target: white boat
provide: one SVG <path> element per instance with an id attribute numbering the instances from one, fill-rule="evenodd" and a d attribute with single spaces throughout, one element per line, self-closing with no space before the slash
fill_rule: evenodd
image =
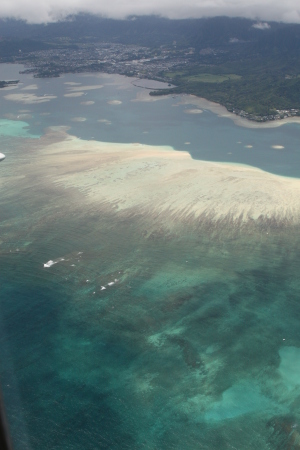
<path id="1" fill-rule="evenodd" d="M 4 160 L 5 159 L 5 155 L 2 153 L 0 153 L 0 161 Z"/>

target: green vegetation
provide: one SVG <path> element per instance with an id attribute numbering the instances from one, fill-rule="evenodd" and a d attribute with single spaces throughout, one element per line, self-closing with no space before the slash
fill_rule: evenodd
<path id="1" fill-rule="evenodd" d="M 222 83 L 226 81 L 234 81 L 239 80 L 242 78 L 240 75 L 232 74 L 228 74 L 218 75 L 207 73 L 202 73 L 198 75 L 189 76 L 183 75 L 185 76 L 178 76 L 174 77 L 173 82 L 190 83 Z"/>
<path id="2" fill-rule="evenodd" d="M 300 60 L 288 57 L 284 55 L 278 55 L 278 57 L 260 58 L 249 57 L 241 61 L 236 61 L 202 67 L 198 65 L 174 72 L 166 72 L 161 74 L 165 79 L 177 86 L 172 89 L 154 92 L 150 95 L 162 95 L 168 93 L 182 93 L 193 94 L 224 105 L 229 110 L 244 111 L 249 114 L 260 116 L 272 115 L 277 114 L 276 110 L 300 109 Z"/>
<path id="3" fill-rule="evenodd" d="M 13 81 L 0 81 L 0 88 L 4 88 L 9 86 L 12 85 L 17 85 L 19 82 L 19 80 L 15 80 Z"/>

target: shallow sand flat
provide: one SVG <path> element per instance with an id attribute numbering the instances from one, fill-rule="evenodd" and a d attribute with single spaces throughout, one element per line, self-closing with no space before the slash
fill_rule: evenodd
<path id="1" fill-rule="evenodd" d="M 82 84 L 83 83 L 75 82 L 64 82 L 65 85 L 73 86 L 77 86 Z"/>
<path id="2" fill-rule="evenodd" d="M 87 106 L 93 105 L 95 102 L 96 101 L 84 101 L 79 103 L 82 105 Z"/>
<path id="3" fill-rule="evenodd" d="M 21 90 L 37 90 L 38 88 L 39 87 L 35 84 L 30 84 L 32 85 L 28 85 L 22 88 Z"/>
<path id="4" fill-rule="evenodd" d="M 75 117 L 69 120 L 72 120 L 70 121 L 77 122 L 83 122 L 87 120 L 85 117 Z"/>
<path id="5" fill-rule="evenodd" d="M 184 111 L 184 113 L 189 114 L 199 114 L 203 113 L 203 111 L 199 109 L 188 109 Z"/>
<path id="6" fill-rule="evenodd" d="M 170 147 L 157 147 L 138 144 L 115 144 L 92 141 L 84 141 L 68 135 L 64 131 L 60 131 L 59 143 L 57 131 L 41 139 L 37 146 L 41 146 L 33 165 L 35 170 L 42 174 L 47 180 L 60 186 L 76 188 L 83 193 L 88 201 L 113 205 L 119 211 L 137 207 L 141 214 L 166 215 L 175 220 L 191 221 L 208 219 L 214 221 L 222 219 L 244 223 L 257 219 L 271 221 L 278 223 L 300 223 L 300 180 L 277 176 L 249 166 L 192 160 L 190 153 L 175 151 Z M 53 139 L 57 139 L 55 143 L 45 144 Z"/>
<path id="7" fill-rule="evenodd" d="M 50 101 L 58 97 L 54 96 L 56 95 L 52 95 L 36 96 L 35 94 L 27 93 L 17 93 L 15 94 L 8 94 L 4 96 L 5 99 L 11 101 L 20 102 L 24 104 L 29 104 L 42 103 Z"/>
<path id="8" fill-rule="evenodd" d="M 16 114 L 11 113 L 7 113 L 2 116 L 10 120 L 21 120 L 23 121 L 32 119 L 34 117 L 30 114 L 26 113 Z"/>
<path id="9" fill-rule="evenodd" d="M 77 87 L 69 87 L 68 90 L 69 91 L 73 92 L 94 90 L 103 88 L 103 85 L 90 85 L 92 86 L 87 85 L 85 86 L 81 85 Z"/>
<path id="10" fill-rule="evenodd" d="M 122 103 L 122 101 L 118 100 L 110 100 L 112 101 L 108 101 L 107 104 L 112 105 L 121 105 Z"/>
<path id="11" fill-rule="evenodd" d="M 71 92 L 73 93 L 68 93 L 64 94 L 64 97 L 71 98 L 75 97 L 79 97 L 85 94 L 83 93 L 85 92 Z"/>

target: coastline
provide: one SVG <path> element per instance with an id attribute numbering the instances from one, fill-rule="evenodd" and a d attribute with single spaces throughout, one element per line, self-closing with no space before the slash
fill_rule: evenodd
<path id="1" fill-rule="evenodd" d="M 289 123 L 296 123 L 300 124 L 300 117 L 290 117 L 283 119 L 276 119 L 272 121 L 267 121 L 262 123 L 250 120 L 237 115 L 228 111 L 226 107 L 203 98 L 192 95 L 186 95 L 187 100 L 184 99 L 180 104 L 192 104 L 199 107 L 199 108 L 206 109 L 216 114 L 220 117 L 230 118 L 236 125 L 246 128 L 276 128 Z"/>
<path id="2" fill-rule="evenodd" d="M 162 100 L 172 97 L 175 99 L 181 99 L 177 104 L 184 105 L 192 105 L 204 110 L 208 110 L 221 117 L 227 118 L 233 121 L 238 126 L 246 128 L 258 129 L 263 128 L 276 128 L 291 123 L 295 123 L 300 124 L 300 117 L 289 117 L 284 119 L 262 122 L 251 121 L 251 120 L 244 118 L 228 111 L 225 106 L 191 94 L 171 94 L 155 96 L 150 96 L 148 92 L 145 90 L 139 93 L 132 101 L 137 102 L 150 102 Z"/>

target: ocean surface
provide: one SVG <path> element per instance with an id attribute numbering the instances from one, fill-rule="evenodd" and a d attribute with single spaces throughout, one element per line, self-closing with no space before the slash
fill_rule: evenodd
<path id="1" fill-rule="evenodd" d="M 198 228 L 178 225 L 172 234 L 162 226 L 145 235 L 149 219 L 141 214 L 122 216 L 111 210 L 100 213 L 78 197 L 51 188 L 38 176 L 30 178 L 31 152 L 25 143 L 38 141 L 48 127 L 66 126 L 69 133 L 82 139 L 124 143 L 139 142 L 154 145 L 168 145 L 179 151 L 189 151 L 194 159 L 248 164 L 279 175 L 300 177 L 300 125 L 291 124 L 272 129 L 249 129 L 236 126 L 230 119 L 219 117 L 209 111 L 189 113 L 197 107 L 181 103 L 181 97 L 163 99 L 154 102 L 136 101 L 143 89 L 132 85 L 130 79 L 113 75 L 72 74 L 52 79 L 35 79 L 30 75 L 19 75 L 20 66 L 0 65 L 0 79 L 21 79 L 18 88 L 0 89 L 0 152 L 7 154 L 0 166 L 0 374 L 7 415 L 15 450 L 147 449 L 152 450 L 187 449 L 287 450 L 300 448 L 300 235 L 298 227 L 275 227 L 262 223 L 256 228 L 238 230 L 223 226 Z"/>

